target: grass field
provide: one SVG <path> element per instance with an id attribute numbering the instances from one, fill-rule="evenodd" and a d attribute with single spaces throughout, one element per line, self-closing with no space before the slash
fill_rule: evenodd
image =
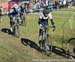
<path id="1" fill-rule="evenodd" d="M 20 38 L 17 38 L 9 34 L 2 31 L 0 31 L 0 62 L 35 62 L 32 60 L 37 59 L 66 59 L 66 57 L 61 54 L 63 54 L 60 50 L 60 48 L 62 48 L 66 50 L 66 43 L 69 38 L 74 37 L 75 37 L 75 20 L 74 22 L 75 18 L 75 14 L 74 9 L 63 9 L 59 11 L 54 11 L 52 12 L 55 24 L 56 24 L 56 31 L 54 32 L 52 32 L 52 29 L 49 29 L 49 34 L 51 35 L 52 41 L 52 45 L 56 47 L 60 47 L 59 48 L 58 50 L 54 50 L 56 51 L 51 53 L 53 54 L 49 57 L 44 54 L 40 52 L 39 53 L 38 46 L 38 34 L 39 28 L 38 21 L 39 15 L 37 14 L 28 14 L 26 17 L 27 23 L 26 27 L 24 26 L 20 26 Z M 10 28 L 9 21 L 8 17 L 6 16 L 2 18 L 4 19 L 3 20 L 1 24 L 0 25 L 0 30 L 7 29 L 9 29 Z M 24 45 L 22 42 L 22 38 L 24 41 L 24 42 L 28 44 L 29 45 Z M 63 44 L 63 48 L 62 46 L 62 42 L 64 42 Z M 50 22 L 49 20 L 49 24 L 50 26 Z M 71 24 L 70 22 L 71 20 L 72 22 Z M 72 24 L 72 27 L 71 25 Z"/>
<path id="2" fill-rule="evenodd" d="M 9 0 L 0 0 L 0 2 L 7 2 Z"/>

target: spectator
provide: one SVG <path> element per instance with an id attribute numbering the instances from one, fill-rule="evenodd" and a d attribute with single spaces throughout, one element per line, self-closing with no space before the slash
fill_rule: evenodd
<path id="1" fill-rule="evenodd" d="M 14 3 L 13 3 L 9 1 L 8 4 L 8 10 L 9 12 L 12 7 L 13 7 Z"/>
<path id="2" fill-rule="evenodd" d="M 55 9 L 57 10 L 59 7 L 59 2 L 57 1 L 55 1 Z"/>

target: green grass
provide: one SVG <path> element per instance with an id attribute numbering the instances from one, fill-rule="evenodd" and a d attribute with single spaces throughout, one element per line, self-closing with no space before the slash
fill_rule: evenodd
<path id="1" fill-rule="evenodd" d="M 29 14 L 26 16 L 27 23 L 26 27 L 24 26 L 20 26 L 20 38 L 16 38 L 11 35 L 8 34 L 3 32 L 0 32 L 0 62 L 34 62 L 31 60 L 36 59 L 66 59 L 65 57 L 58 55 L 54 53 L 51 53 L 53 54 L 49 57 L 48 57 L 44 54 L 37 51 L 36 49 L 32 48 L 28 45 L 29 46 L 24 46 L 21 42 L 21 38 L 29 39 L 30 40 L 34 42 L 38 45 L 38 34 L 39 30 L 38 19 L 39 18 L 38 14 L 33 14 L 35 15 Z M 51 35 L 52 39 L 52 44 L 55 46 L 62 48 L 62 40 L 64 40 L 64 48 L 66 51 L 66 43 L 69 38 L 74 37 L 75 37 L 75 30 L 74 32 L 75 28 L 75 20 L 74 22 L 75 18 L 74 19 L 75 15 L 73 12 L 73 21 L 72 26 L 73 24 L 73 29 L 70 28 L 70 25 L 68 20 L 70 20 L 72 14 L 71 12 L 70 14 L 71 10 L 67 10 L 67 12 L 64 12 L 64 10 L 59 10 L 61 11 L 54 11 L 52 12 L 55 24 L 56 24 L 56 31 L 54 32 L 53 33 L 51 27 L 49 30 L 49 34 Z M 9 29 L 10 28 L 9 21 L 8 17 L 6 15 L 3 19 L 2 23 L 0 27 L 0 29 L 7 28 Z M 64 39 L 63 36 L 63 28 L 64 30 Z M 64 27 L 62 27 L 63 25 L 64 24 Z M 49 23 L 50 25 L 50 20 Z M 65 22 L 65 24 L 63 23 Z"/>
<path id="2" fill-rule="evenodd" d="M 7 2 L 9 0 L 0 0 L 0 2 Z"/>

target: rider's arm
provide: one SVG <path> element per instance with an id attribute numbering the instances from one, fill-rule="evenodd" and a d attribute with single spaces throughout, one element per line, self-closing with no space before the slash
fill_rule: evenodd
<path id="1" fill-rule="evenodd" d="M 49 13 L 48 16 L 50 20 L 52 25 L 54 25 L 54 23 L 53 18 L 51 13 Z"/>
<path id="2" fill-rule="evenodd" d="M 12 9 L 10 9 L 9 13 L 13 13 L 15 11 Z"/>
<path id="3" fill-rule="evenodd" d="M 19 8 L 21 7 L 17 8 L 17 12 L 20 13 L 21 13 L 21 8 Z"/>
<path id="4" fill-rule="evenodd" d="M 40 15 L 38 23 L 39 25 L 42 18 L 42 13 L 40 13 Z"/>

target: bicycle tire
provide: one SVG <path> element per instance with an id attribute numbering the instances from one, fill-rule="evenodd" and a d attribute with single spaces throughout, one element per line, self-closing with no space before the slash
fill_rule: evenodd
<path id="1" fill-rule="evenodd" d="M 18 37 L 20 36 L 19 31 L 19 26 L 17 24 L 15 27 L 15 36 Z"/>
<path id="2" fill-rule="evenodd" d="M 20 36 L 19 31 L 19 26 L 15 24 L 13 28 L 13 35 L 17 37 L 19 37 Z"/>
<path id="3" fill-rule="evenodd" d="M 67 49 L 70 55 L 75 56 L 75 38 L 70 38 L 67 42 Z"/>

